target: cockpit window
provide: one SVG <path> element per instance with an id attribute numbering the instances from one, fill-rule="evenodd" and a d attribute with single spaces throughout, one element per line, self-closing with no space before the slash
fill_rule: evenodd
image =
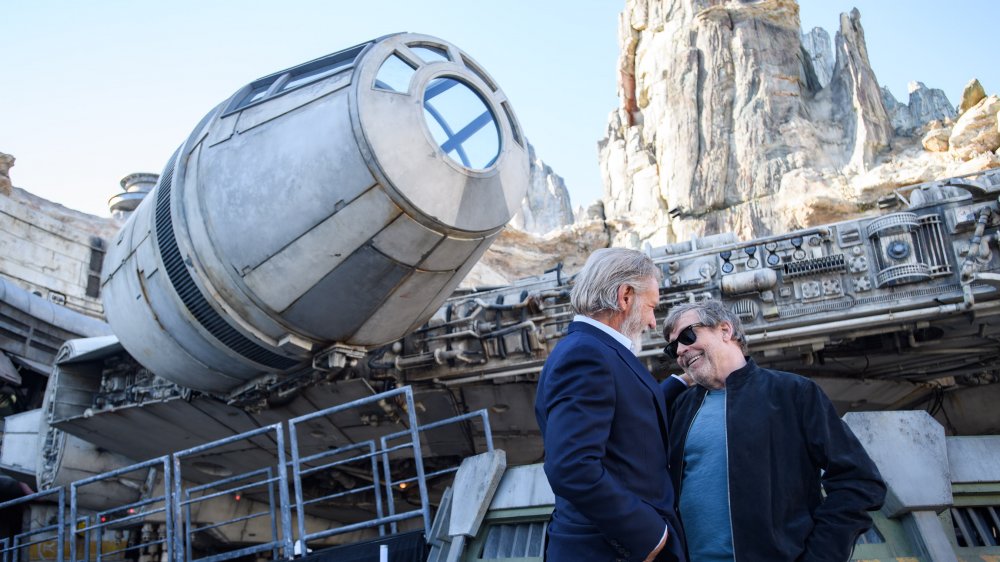
<path id="1" fill-rule="evenodd" d="M 384 61 L 377 72 L 375 82 L 375 88 L 384 90 L 404 93 L 408 91 L 410 80 L 415 72 L 415 68 L 396 54 L 393 54 Z"/>
<path id="2" fill-rule="evenodd" d="M 429 63 L 436 62 L 449 61 L 447 53 L 444 49 L 437 47 L 426 45 L 409 45 L 410 50 L 418 56 L 425 62 Z"/>
<path id="3" fill-rule="evenodd" d="M 365 43 L 263 78 L 249 85 L 228 111 L 232 112 L 319 80 L 352 67 L 358 56 L 369 43 Z"/>
<path id="4" fill-rule="evenodd" d="M 425 90 L 423 103 L 426 122 L 433 137 L 443 152 L 456 162 L 471 169 L 486 169 L 494 163 L 499 155 L 500 145 L 499 131 L 495 117 L 487 104 L 474 89 L 463 82 L 451 77 L 439 77 L 430 81 Z"/>

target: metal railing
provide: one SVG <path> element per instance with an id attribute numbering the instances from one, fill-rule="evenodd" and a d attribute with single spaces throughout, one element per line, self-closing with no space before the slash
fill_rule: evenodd
<path id="1" fill-rule="evenodd" d="M 56 522 L 25 531 L 10 537 L 0 537 L 0 562 L 20 562 L 28 558 L 24 553 L 34 547 L 39 547 L 53 541 L 52 534 L 55 534 L 55 562 L 63 562 L 64 556 L 65 530 L 64 509 L 58 509 Z M 0 503 L 0 512 L 25 507 L 34 502 L 50 501 L 53 495 L 57 504 L 60 508 L 65 505 L 65 490 L 62 486 L 55 489 L 38 492 L 30 495 Z"/>
<path id="2" fill-rule="evenodd" d="M 451 424 L 481 420 L 487 450 L 494 450 L 487 410 L 481 410 L 420 426 L 411 387 L 402 387 L 122 468 L 0 504 L 0 510 L 42 501 L 55 505 L 56 516 L 49 524 L 0 540 L 0 562 L 27 562 L 29 549 L 54 546 L 56 562 L 85 562 L 135 557 L 136 552 L 151 553 L 170 562 L 218 562 L 251 555 L 270 556 L 272 560 L 288 560 L 308 552 L 310 545 L 317 547 L 329 545 L 330 536 L 376 528 L 384 536 L 388 525 L 395 534 L 401 521 L 419 519 L 425 534 L 430 532 L 431 508 L 428 496 L 428 480 L 458 471 L 458 465 L 425 472 L 421 433 Z M 407 429 L 311 454 L 300 454 L 303 442 L 299 432 L 307 427 L 314 432 L 319 419 L 377 403 L 384 409 L 389 401 L 396 401 L 406 413 L 399 420 Z M 82 490 L 128 479 L 135 482 L 135 473 L 146 474 L 146 484 L 125 500 L 105 498 L 100 510 L 84 510 L 80 504 Z M 374 502 L 374 517 L 343 524 L 322 519 L 330 503 L 355 494 Z M 271 536 L 234 542 L 229 550 L 222 548 L 196 559 L 198 537 L 224 534 L 225 529 L 251 526 Z M 344 468 L 368 481 L 365 485 L 318 493 L 313 486 L 308 495 L 303 480 L 330 477 Z M 255 448 L 240 472 L 207 462 L 222 453 L 249 449 L 240 442 L 251 442 Z M 404 488 L 413 483 L 419 491 L 420 509 L 398 512 L 393 487 Z M 121 545 L 104 538 L 125 535 Z M 405 459 L 394 467 L 389 457 Z M 269 456 L 259 455 L 259 448 L 266 446 Z M 416 473 L 403 474 L 401 466 Z"/>
<path id="3" fill-rule="evenodd" d="M 268 426 L 198 446 L 173 454 L 173 489 L 175 521 L 183 521 L 183 533 L 175 533 L 175 552 L 184 552 L 186 562 L 216 562 L 271 550 L 273 559 L 292 558 L 291 517 L 288 509 L 289 495 L 283 429 L 281 423 Z M 198 485 L 185 488 L 182 461 L 243 441 L 273 434 L 276 456 L 273 465 L 260 468 Z M 269 517 L 270 540 L 246 547 L 197 559 L 193 558 L 192 549 L 195 534 L 219 529 L 225 526 L 242 524 L 265 516 Z M 249 513 L 199 526 L 191 510 L 218 498 L 249 494 L 262 488 L 267 492 L 266 511 L 255 512 L 253 503 L 247 502 Z M 278 493 L 277 503 L 275 496 L 275 487 Z"/>
<path id="4" fill-rule="evenodd" d="M 394 519 L 391 523 L 393 533 L 398 532 L 394 511 L 393 490 L 394 485 L 406 485 L 416 480 L 429 478 L 451 473 L 457 472 L 458 466 L 443 469 L 427 474 L 422 475 L 393 482 L 390 469 L 389 458 L 390 452 L 408 447 L 406 443 L 393 447 L 389 447 L 387 442 L 406 436 L 410 432 L 398 432 L 381 437 L 381 451 L 384 470 L 386 475 L 385 482 L 386 495 L 389 507 L 389 516 Z M 479 417 L 483 424 L 488 453 L 494 450 L 488 414 L 485 408 L 477 411 L 434 422 L 420 427 L 418 431 L 429 431 L 429 430 Z M 429 515 L 425 513 L 425 535 L 430 534 L 430 524 Z M 422 505 L 426 506 L 426 501 L 421 487 Z M 420 454 L 417 448 L 415 454 Z M 416 443 L 419 447 L 419 439 Z"/>
<path id="5" fill-rule="evenodd" d="M 168 559 L 173 561 L 178 555 L 166 538 L 152 538 L 148 541 L 105 552 L 103 538 L 105 531 L 118 529 L 162 516 L 165 522 L 166 537 L 172 536 L 175 522 L 171 507 L 172 500 L 170 489 L 165 486 L 162 494 L 153 494 L 148 490 L 137 500 L 88 514 L 81 513 L 79 499 L 82 488 L 104 482 L 146 469 L 161 468 L 165 483 L 170 481 L 170 456 L 163 456 L 77 481 L 70 484 L 70 521 L 72 528 L 68 534 L 70 557 L 73 562 L 91 560 L 91 548 L 86 548 L 82 557 L 77 553 L 78 538 L 82 538 L 82 544 L 95 546 L 95 562 L 100 562 L 108 557 L 120 556 L 126 552 L 161 546 L 166 548 Z"/>

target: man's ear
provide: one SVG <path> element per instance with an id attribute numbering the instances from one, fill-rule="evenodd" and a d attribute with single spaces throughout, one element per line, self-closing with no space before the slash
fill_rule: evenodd
<path id="1" fill-rule="evenodd" d="M 627 284 L 619 285 L 617 297 L 617 302 L 619 309 L 624 311 L 634 298 L 635 296 L 633 288 Z"/>
<path id="2" fill-rule="evenodd" d="M 725 341 L 729 340 L 733 338 L 734 332 L 732 324 L 724 321 L 719 324 L 720 329 L 722 330 L 723 340 Z"/>

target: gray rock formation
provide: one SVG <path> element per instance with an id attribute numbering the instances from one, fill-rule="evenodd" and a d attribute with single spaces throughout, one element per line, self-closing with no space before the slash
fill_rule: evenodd
<path id="1" fill-rule="evenodd" d="M 840 29 L 836 35 L 836 63 L 830 86 L 833 102 L 834 118 L 842 125 L 850 152 L 849 166 L 855 170 L 862 171 L 872 167 L 876 154 L 889 146 L 893 131 L 885 108 L 882 102 L 881 91 L 870 65 L 863 29 L 860 20 L 860 14 L 856 8 L 848 14 L 841 14 Z"/>
<path id="2" fill-rule="evenodd" d="M 828 85 L 834 69 L 834 59 L 831 39 L 828 32 L 820 27 L 815 27 L 808 33 L 801 34 L 802 47 L 807 55 L 817 81 L 818 90 Z"/>
<path id="3" fill-rule="evenodd" d="M 943 90 L 927 88 L 922 82 L 910 82 L 909 87 L 909 100 L 907 104 L 900 104 L 886 86 L 881 89 L 883 102 L 890 119 L 896 135 L 909 136 L 916 134 L 928 123 L 935 120 L 948 123 L 956 118 L 956 112 Z"/>
<path id="4" fill-rule="evenodd" d="M 981 100 L 962 114 L 954 125 L 949 140 L 949 151 L 957 157 L 963 160 L 969 160 L 980 154 L 991 153 L 1000 148 L 1000 130 L 998 130 L 998 112 L 1000 112 L 1000 97 L 992 95 Z"/>
<path id="5" fill-rule="evenodd" d="M 514 229 L 504 229 L 499 236 L 462 282 L 462 287 L 475 287 L 505 285 L 522 278 L 536 275 L 562 264 L 567 274 L 573 274 L 581 269 L 587 257 L 596 249 L 607 247 L 611 241 L 603 220 L 586 220 L 569 225 L 542 237 Z"/>
<path id="6" fill-rule="evenodd" d="M 964 88 L 958 108 L 958 114 L 960 115 L 977 104 L 986 97 L 985 89 L 977 79 L 972 79 Z"/>
<path id="7" fill-rule="evenodd" d="M 14 165 L 15 159 L 12 155 L 0 152 L 0 195 L 10 196 L 12 192 L 12 183 L 9 176 L 9 169 Z"/>
<path id="8" fill-rule="evenodd" d="M 521 210 L 511 221 L 511 226 L 530 233 L 543 235 L 574 222 L 570 197 L 562 177 L 558 175 L 536 155 L 534 148 L 529 142 L 530 180 L 528 191 L 521 205 Z"/>
<path id="9" fill-rule="evenodd" d="M 946 152 L 949 148 L 949 140 L 952 130 L 952 126 L 944 126 L 936 121 L 929 124 L 927 133 L 921 138 L 921 144 L 925 150 L 936 152 Z"/>
<path id="10" fill-rule="evenodd" d="M 729 231 L 744 239 L 855 216 L 892 188 L 993 165 L 995 154 L 963 163 L 942 143 L 940 131 L 931 142 L 937 152 L 922 149 L 921 136 L 932 118 L 946 128 L 955 115 L 942 92 L 916 84 L 907 103 L 902 105 L 880 88 L 871 68 L 858 10 L 842 15 L 831 55 L 827 55 L 828 35 L 819 30 L 801 34 L 796 0 L 762 0 L 751 2 L 724 0 L 628 0 L 619 22 L 620 55 L 618 65 L 620 107 L 611 114 L 606 136 L 599 144 L 607 220 L 615 244 L 639 247 L 645 243 L 660 245 L 700 235 Z"/>

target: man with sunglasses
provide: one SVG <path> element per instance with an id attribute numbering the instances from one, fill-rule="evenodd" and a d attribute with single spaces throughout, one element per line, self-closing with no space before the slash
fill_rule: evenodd
<path id="1" fill-rule="evenodd" d="M 868 511 L 880 508 L 886 488 L 874 463 L 817 384 L 799 375 L 761 368 L 747 354 L 746 336 L 739 318 L 718 301 L 681 304 L 671 309 L 665 321 L 666 352 L 697 384 L 677 396 L 674 383 L 664 384 L 665 397 L 671 404 L 671 476 L 678 494 L 678 511 L 685 529 L 689 557 L 693 561 L 846 561 L 858 536 L 872 526 Z"/>
<path id="2" fill-rule="evenodd" d="M 547 532 L 546 560 L 550 562 L 666 561 L 685 562 L 668 469 L 667 411 L 660 387 L 636 356 L 643 331 L 657 327 L 654 311 L 659 301 L 659 269 L 646 254 L 632 250 L 612 248 L 594 251 L 575 280 L 570 301 L 577 314 L 567 332 L 547 359 L 538 383 L 535 410 L 545 447 L 544 469 L 555 496 L 555 508 Z"/>

